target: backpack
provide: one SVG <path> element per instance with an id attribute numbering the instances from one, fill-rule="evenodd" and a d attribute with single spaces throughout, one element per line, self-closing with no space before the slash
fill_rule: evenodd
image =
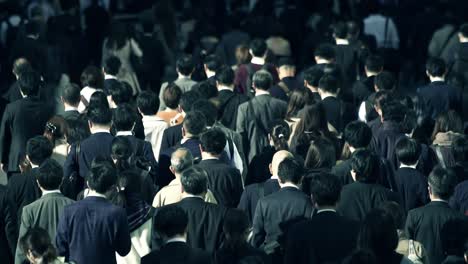
<path id="1" fill-rule="evenodd" d="M 137 168 L 141 169 L 143 171 L 142 174 L 151 175 L 152 178 L 155 179 L 156 168 L 153 168 L 153 165 L 151 161 L 147 159 L 144 155 L 144 147 L 145 141 L 141 140 L 137 140 L 134 154 L 133 158 L 133 162 Z"/>

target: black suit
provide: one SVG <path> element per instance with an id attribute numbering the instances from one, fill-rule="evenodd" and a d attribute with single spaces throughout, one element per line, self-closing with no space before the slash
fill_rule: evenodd
<path id="1" fill-rule="evenodd" d="M 159 250 L 153 251 L 141 259 L 141 264 L 156 264 L 154 263 L 163 264 L 202 264 L 211 263 L 211 259 L 210 254 L 202 250 L 194 248 L 190 248 L 186 243 L 182 242 L 171 242 L 162 246 Z"/>
<path id="2" fill-rule="evenodd" d="M 160 152 L 164 152 L 163 151 L 172 147 L 176 145 L 180 142 L 183 137 L 182 132 L 182 124 L 180 124 L 168 128 L 164 130 L 162 139 Z"/>
<path id="3" fill-rule="evenodd" d="M 1 263 L 10 264 L 14 263 L 14 253 L 17 241 L 17 231 L 15 223 L 17 219 L 14 219 L 13 213 L 8 202 L 7 193 L 7 188 L 1 185 L 0 186 L 0 226 L 2 227 L 0 230 L 0 258 L 3 262 Z"/>
<path id="4" fill-rule="evenodd" d="M 314 215 L 311 220 L 307 220 L 296 224 L 288 231 L 285 254 L 285 264 L 306 263 L 340 263 L 345 257 L 351 253 L 355 246 L 357 236 L 359 229 L 359 223 L 347 219 L 339 215 L 335 212 L 329 211 L 323 211 Z"/>
<path id="5" fill-rule="evenodd" d="M 433 201 L 426 205 L 426 206 L 411 210 L 408 214 L 406 224 L 406 231 L 409 239 L 415 240 L 421 243 L 424 247 L 429 264 L 441 264 L 445 257 L 442 246 L 440 233 L 445 223 L 452 219 L 463 218 L 466 220 L 467 218 L 458 212 L 449 207 L 448 203 L 441 201 Z"/>
<path id="6" fill-rule="evenodd" d="M 46 123 L 53 114 L 53 108 L 40 100 L 36 97 L 27 97 L 8 104 L 3 115 L 0 130 L 0 160 L 3 164 L 7 164 L 9 172 L 19 171 L 18 166 L 24 156 L 27 140 L 37 135 L 42 135 Z"/>
<path id="7" fill-rule="evenodd" d="M 255 183 L 260 183 L 265 181 L 271 177 L 271 173 L 269 169 L 269 165 L 272 161 L 273 156 L 276 152 L 275 148 L 271 146 L 268 146 L 264 148 L 262 152 L 258 154 L 253 158 L 248 167 L 247 175 L 245 181 L 245 186 Z"/>
<path id="8" fill-rule="evenodd" d="M 218 159 L 210 159 L 206 160 L 203 160 L 197 165 L 206 171 L 208 176 L 208 187 L 215 197 L 218 203 L 219 204 L 227 207 L 234 208 L 238 205 L 243 189 L 243 185 L 241 176 L 239 170 L 233 167 Z"/>
<path id="9" fill-rule="evenodd" d="M 311 218 L 313 211 L 313 206 L 309 197 L 300 190 L 294 187 L 282 187 L 279 191 L 269 195 L 260 199 L 257 205 L 253 222 L 253 246 L 258 248 L 269 244 L 278 240 L 282 233 L 280 226 L 283 223 L 296 218 Z"/>
<path id="10" fill-rule="evenodd" d="M 220 117 L 220 122 L 225 126 L 235 131 L 236 127 L 236 123 L 238 110 L 239 105 L 247 101 L 248 101 L 249 97 L 245 95 L 236 93 L 230 90 L 221 90 L 218 94 L 218 98 L 220 105 L 219 109 Z"/>
<path id="11" fill-rule="evenodd" d="M 339 99 L 335 97 L 330 96 L 322 99 L 322 104 L 323 104 L 327 121 L 335 128 L 337 132 L 342 132 L 345 125 L 350 121 L 354 119 L 353 113 L 355 112 L 350 106 Z"/>
<path id="12" fill-rule="evenodd" d="M 248 217 L 251 223 L 253 220 L 258 201 L 262 198 L 272 193 L 276 192 L 280 190 L 280 186 L 277 179 L 268 179 L 267 181 L 260 183 L 253 184 L 246 186 L 241 196 L 238 208 L 244 210 Z"/>
<path id="13" fill-rule="evenodd" d="M 435 81 L 424 87 L 418 88 L 417 92 L 422 99 L 424 106 L 424 113 L 429 117 L 434 119 L 441 113 L 449 110 L 449 109 L 458 111 L 458 113 L 461 113 L 461 105 L 462 95 L 460 91 L 452 86 L 447 84 L 442 81 Z"/>
<path id="14" fill-rule="evenodd" d="M 429 197 L 427 185 L 427 178 L 421 173 L 417 170 L 412 168 L 401 168 L 396 171 L 395 176 L 396 181 L 397 185 L 397 191 L 400 197 L 400 200 L 405 211 L 409 211 L 410 210 L 424 205 L 429 202 Z"/>
<path id="15" fill-rule="evenodd" d="M 68 120 L 72 120 L 79 119 L 80 117 L 80 113 L 76 110 L 70 110 L 68 111 L 64 111 L 64 113 L 62 115 L 64 119 Z"/>
<path id="16" fill-rule="evenodd" d="M 103 90 L 106 95 L 108 95 L 110 94 L 110 90 L 117 85 L 117 86 L 120 85 L 120 81 L 119 80 L 110 78 L 111 79 L 105 79 L 104 82 L 104 88 Z"/>
<path id="17" fill-rule="evenodd" d="M 398 162 L 395 153 L 395 146 L 397 142 L 401 139 L 405 137 L 405 135 L 402 131 L 401 126 L 397 122 L 389 121 L 384 121 L 379 129 L 375 135 L 374 133 L 371 142 L 371 147 L 378 156 L 386 158 L 390 162 L 394 169 L 398 168 Z"/>

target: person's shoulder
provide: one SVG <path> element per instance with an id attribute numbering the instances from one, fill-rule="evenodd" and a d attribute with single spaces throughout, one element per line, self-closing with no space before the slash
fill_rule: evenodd
<path id="1" fill-rule="evenodd" d="M 160 251 L 159 250 L 156 250 L 152 251 L 148 254 L 142 257 L 141 259 L 141 263 L 143 264 L 147 264 L 154 263 L 158 260 L 159 260 L 160 255 Z"/>

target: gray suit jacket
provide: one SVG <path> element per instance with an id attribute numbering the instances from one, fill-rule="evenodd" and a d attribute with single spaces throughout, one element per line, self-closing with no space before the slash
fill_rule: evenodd
<path id="1" fill-rule="evenodd" d="M 72 204 L 74 201 L 66 197 L 60 193 L 50 193 L 45 195 L 44 195 L 39 199 L 23 208 L 19 237 L 20 238 L 26 233 L 29 228 L 34 227 L 41 227 L 48 231 L 48 233 L 52 241 L 55 241 L 56 232 L 59 218 L 62 216 L 64 207 L 67 205 Z M 20 264 L 27 260 L 18 243 L 15 255 L 15 264 Z"/>
<path id="2" fill-rule="evenodd" d="M 244 103 L 239 106 L 237 120 L 237 132 L 246 137 L 248 143 L 249 149 L 244 148 L 244 152 L 248 154 L 248 161 L 250 162 L 256 154 L 261 153 L 264 147 L 268 146 L 268 134 L 272 121 L 279 119 L 284 119 L 287 109 L 287 103 L 281 100 L 274 98 L 268 94 L 256 96 L 249 101 Z"/>
<path id="3" fill-rule="evenodd" d="M 188 91 L 191 90 L 192 86 L 193 86 L 198 83 L 194 81 L 189 78 L 184 78 L 179 78 L 173 82 L 180 88 L 181 88 L 183 94 L 184 93 Z M 168 82 L 162 83 L 159 95 L 160 103 L 159 111 L 161 111 L 165 109 L 166 107 L 165 103 L 163 99 L 163 94 L 165 90 L 168 85 Z"/>

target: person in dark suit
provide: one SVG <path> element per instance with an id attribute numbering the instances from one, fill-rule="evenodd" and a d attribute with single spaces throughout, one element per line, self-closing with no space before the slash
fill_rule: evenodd
<path id="1" fill-rule="evenodd" d="M 19 237 L 23 237 L 30 228 L 35 227 L 40 227 L 45 229 L 49 235 L 49 237 L 55 238 L 59 218 L 62 216 L 64 207 L 74 202 L 60 193 L 59 187 L 62 182 L 63 174 L 63 169 L 54 159 L 48 159 L 38 168 L 37 179 L 37 183 L 42 192 L 42 197 L 34 202 L 24 207 L 22 213 Z M 20 264 L 27 259 L 19 245 L 16 247 L 15 263 Z"/>
<path id="2" fill-rule="evenodd" d="M 296 71 L 296 67 L 293 61 L 290 57 L 283 57 L 278 60 L 277 65 L 277 70 L 280 82 L 275 85 L 271 87 L 269 91 L 272 97 L 283 100 L 288 103 L 290 95 L 293 91 L 301 86 L 295 77 Z"/>
<path id="3" fill-rule="evenodd" d="M 339 215 L 336 211 L 336 206 L 339 200 L 342 186 L 338 178 L 331 174 L 325 173 L 321 173 L 314 176 L 311 180 L 310 191 L 317 211 L 311 220 L 308 220 L 295 224 L 287 234 L 285 254 L 285 263 L 336 263 L 340 262 L 351 253 L 355 246 L 357 237 L 359 224 Z"/>
<path id="4" fill-rule="evenodd" d="M 64 111 L 62 115 L 66 120 L 73 119 L 77 119 L 80 117 L 80 113 L 78 111 L 78 107 L 81 100 L 81 98 L 80 91 L 81 91 L 80 87 L 76 84 L 71 83 L 65 86 L 62 93 L 61 100 L 63 104 L 64 108 Z"/>
<path id="5" fill-rule="evenodd" d="M 0 185 L 0 226 L 2 227 L 0 230 L 0 259 L 7 264 L 14 264 L 14 253 L 17 239 L 17 235 L 16 220 L 12 210 L 11 210 L 7 195 L 7 187 Z"/>
<path id="6" fill-rule="evenodd" d="M 416 89 L 423 102 L 423 110 L 426 116 L 435 119 L 439 114 L 449 110 L 454 110 L 461 114 L 462 102 L 461 104 L 462 96 L 461 91 L 445 82 L 445 78 L 447 73 L 447 68 L 444 61 L 439 58 L 430 58 L 426 64 L 426 73 L 431 82 L 430 84 Z"/>
<path id="7" fill-rule="evenodd" d="M 37 93 L 41 84 L 41 78 L 37 72 L 32 71 L 28 71 L 19 76 L 18 83 L 23 98 L 17 101 L 8 104 L 3 115 L 0 127 L 0 161 L 4 170 L 10 175 L 14 172 L 18 172 L 21 160 L 24 156 L 27 140 L 33 136 L 42 134 L 45 124 L 53 114 L 53 107 L 43 102 L 37 97 Z"/>
<path id="8" fill-rule="evenodd" d="M 160 263 L 187 264 L 204 264 L 211 263 L 211 258 L 210 254 L 200 249 L 190 247 L 187 243 L 187 230 L 189 223 L 189 219 L 187 213 L 177 205 L 167 205 L 158 211 L 154 218 L 154 228 L 162 238 L 165 244 L 158 250 L 153 251 L 142 258 L 141 263 L 144 264 Z"/>
<path id="9" fill-rule="evenodd" d="M 429 264 L 442 263 L 445 257 L 442 247 L 440 234 L 443 226 L 450 220 L 460 218 L 467 222 L 467 218 L 455 210 L 449 207 L 448 200 L 452 196 L 454 188 L 457 182 L 456 176 L 453 171 L 444 169 L 437 165 L 430 174 L 428 178 L 428 189 L 431 202 L 425 206 L 414 209 L 408 212 L 408 214 L 405 228 L 409 239 L 418 241 L 423 245 L 426 250 Z"/>
<path id="10" fill-rule="evenodd" d="M 260 153 L 264 147 L 268 146 L 268 133 L 270 124 L 273 120 L 280 119 L 284 119 L 288 105 L 284 101 L 274 98 L 269 94 L 268 89 L 272 86 L 273 80 L 271 74 L 264 70 L 260 70 L 253 75 L 253 86 L 255 90 L 255 97 L 239 106 L 236 127 L 236 131 L 242 135 L 243 135 L 245 144 L 243 152 L 247 154 L 249 163 L 256 154 Z"/>
<path id="11" fill-rule="evenodd" d="M 76 195 L 85 188 L 84 180 L 88 173 L 92 161 L 98 156 L 109 157 L 111 153 L 111 145 L 114 138 L 110 133 L 110 129 L 112 117 L 112 113 L 110 109 L 103 107 L 89 108 L 87 115 L 89 120 L 88 124 L 92 135 L 78 143 L 72 145 L 64 165 L 64 177 L 70 177 L 73 173 L 76 177 L 76 181 L 69 191 L 62 190 L 66 196 L 72 199 L 76 199 Z"/>
<path id="12" fill-rule="evenodd" d="M 352 91 L 354 96 L 354 100 L 357 107 L 361 102 L 365 102 L 370 95 L 375 92 L 374 83 L 375 78 L 383 69 L 384 61 L 380 56 L 376 55 L 370 55 L 366 60 L 364 68 L 365 72 L 365 78 L 357 81 L 353 84 Z M 373 120 L 371 118 L 367 119 L 368 121 Z"/>
<path id="13" fill-rule="evenodd" d="M 128 221 L 125 209 L 121 207 L 114 205 L 106 199 L 105 193 L 115 186 L 117 179 L 117 172 L 112 162 L 108 160 L 95 160 L 90 168 L 90 172 L 87 178 L 87 184 L 90 190 L 88 196 L 84 199 L 75 203 L 65 207 L 57 228 L 56 241 L 57 251 L 59 256 L 65 257 L 65 261 L 71 262 L 95 264 L 102 263 L 116 264 L 116 252 L 121 256 L 125 256 L 130 252 L 131 246 L 131 241 Z"/>
<path id="14" fill-rule="evenodd" d="M 183 171 L 181 175 L 182 193 L 182 200 L 174 204 L 181 208 L 188 216 L 187 239 L 187 244 L 192 248 L 202 249 L 212 253 L 222 244 L 223 224 L 227 209 L 221 206 L 205 202 L 204 198 L 207 191 L 208 181 L 206 172 L 202 169 L 197 167 L 192 167 Z M 154 241 L 158 234 L 154 234 L 152 246 L 154 248 L 158 243 Z"/>
<path id="15" fill-rule="evenodd" d="M 278 171 L 279 182 L 281 189 L 277 192 L 269 195 L 260 199 L 257 205 L 254 217 L 253 224 L 252 245 L 257 248 L 262 248 L 268 254 L 272 254 L 277 250 L 279 237 L 283 234 L 280 225 L 296 218 L 311 218 L 312 214 L 314 210 L 310 198 L 300 190 L 298 186 L 303 176 L 303 169 L 300 163 L 293 158 L 286 158 L 279 164 Z"/>
<path id="16" fill-rule="evenodd" d="M 11 103 L 12 102 L 22 99 L 22 96 L 18 85 L 18 81 L 19 77 L 22 73 L 32 71 L 33 69 L 30 63 L 26 58 L 22 57 L 21 58 L 17 58 L 13 63 L 12 72 L 14 75 L 16 79 L 15 81 L 9 88 L 2 97 L 7 101 Z"/>
<path id="17" fill-rule="evenodd" d="M 356 46 L 350 44 L 348 37 L 348 26 L 343 22 L 337 22 L 333 27 L 333 36 L 335 43 L 336 63 L 340 66 L 344 76 L 344 84 L 352 84 L 356 79 L 358 72 L 358 51 Z M 349 86 L 345 88 L 350 88 Z"/>
<path id="18" fill-rule="evenodd" d="M 396 91 L 395 93 L 397 82 L 398 81 L 392 73 L 387 71 L 381 71 L 372 78 L 373 82 L 372 83 L 373 89 L 371 93 L 360 102 L 358 113 L 359 120 L 366 122 L 370 125 L 371 122 L 378 118 L 379 122 L 381 113 L 378 112 L 379 108 L 376 103 L 379 92 L 384 91 L 388 92 L 395 99 Z"/>
<path id="19" fill-rule="evenodd" d="M 394 199 L 394 195 L 391 191 L 376 183 L 378 157 L 368 150 L 359 150 L 354 152 L 351 161 L 351 174 L 355 182 L 344 186 L 341 193 L 341 198 L 337 206 L 337 211 L 343 216 L 356 221 L 363 221 L 367 213 L 373 209 L 378 207 L 385 202 L 389 200 Z"/>
<path id="20" fill-rule="evenodd" d="M 234 92 L 234 72 L 231 68 L 227 66 L 222 66 L 216 73 L 216 83 L 218 91 L 218 98 L 217 98 L 219 102 L 218 111 L 220 117 L 219 119 L 222 124 L 228 128 L 229 128 L 235 131 L 239 105 L 249 100 L 248 96 Z"/>
<path id="21" fill-rule="evenodd" d="M 120 70 L 122 64 L 119 58 L 115 56 L 110 56 L 105 60 L 104 69 L 103 67 L 104 75 L 104 92 L 109 95 L 109 91 L 116 85 L 119 85 L 120 83 L 116 76 L 117 76 Z"/>
<path id="22" fill-rule="evenodd" d="M 221 205 L 232 208 L 238 205 L 243 189 L 243 182 L 239 170 L 223 161 L 219 159 L 223 153 L 226 143 L 226 136 L 220 129 L 211 129 L 200 135 L 200 147 L 202 159 L 198 165 L 201 168 L 207 172 L 208 180 L 208 187 L 213 193 L 219 205 Z"/>
<path id="23" fill-rule="evenodd" d="M 427 189 L 427 177 L 416 169 L 419 159 L 421 151 L 420 145 L 415 140 L 405 137 L 398 141 L 395 147 L 396 156 L 400 164 L 400 168 L 395 173 L 395 178 L 397 186 L 397 191 L 400 197 L 403 207 L 407 211 L 424 205 L 429 202 L 429 197 Z"/>

